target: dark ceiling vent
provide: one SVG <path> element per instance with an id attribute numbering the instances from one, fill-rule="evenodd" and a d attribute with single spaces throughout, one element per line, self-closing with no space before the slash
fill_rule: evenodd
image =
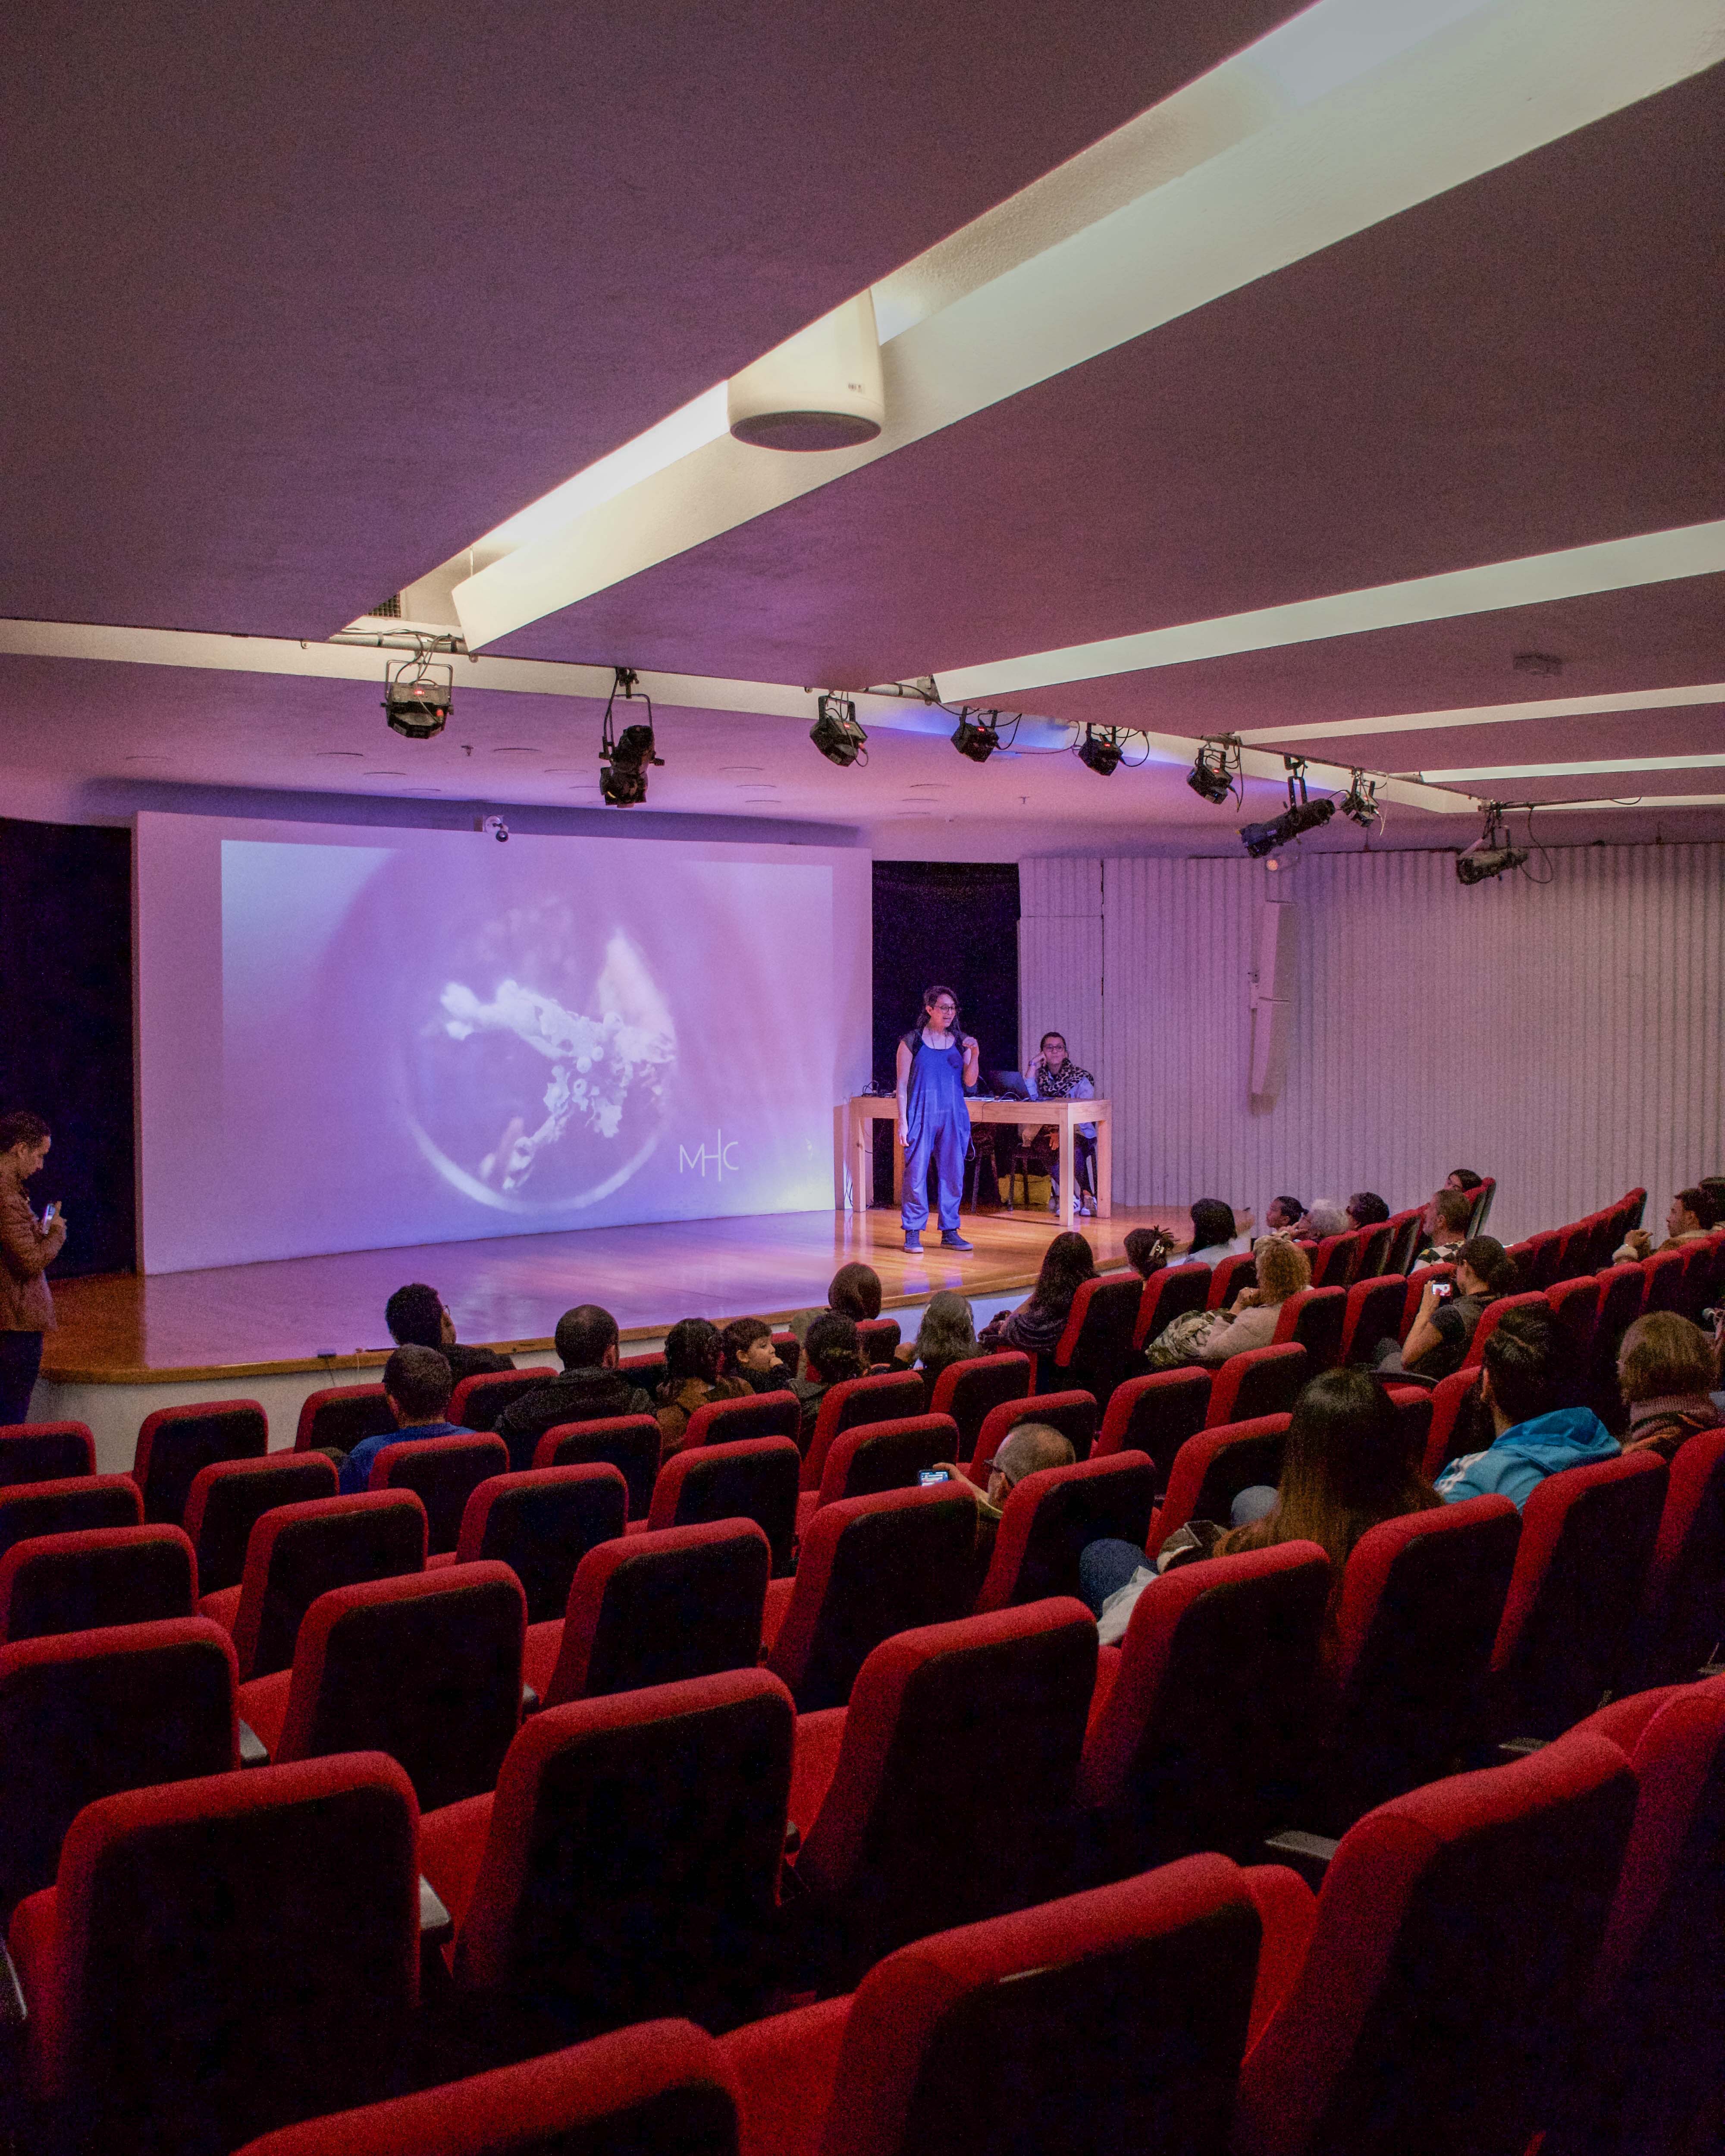
<path id="1" fill-rule="evenodd" d="M 1561 657 L 1554 654 L 1536 652 L 1522 652 L 1513 657 L 1513 670 L 1545 676 L 1554 676 L 1560 674 L 1564 663 Z"/>
<path id="2" fill-rule="evenodd" d="M 398 619 L 402 618 L 402 604 L 400 594 L 394 594 L 368 608 L 371 616 Z"/>

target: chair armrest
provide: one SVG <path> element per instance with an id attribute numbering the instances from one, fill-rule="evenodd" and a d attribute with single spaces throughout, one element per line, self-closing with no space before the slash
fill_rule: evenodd
<path id="1" fill-rule="evenodd" d="M 244 1719 L 238 1721 L 238 1749 L 241 1768 L 261 1767 L 269 1764 L 269 1751 L 255 1732 Z"/>
<path id="2" fill-rule="evenodd" d="M 1272 1860 L 1287 1865 L 1315 1888 L 1320 1886 L 1328 1866 L 1340 1845 L 1338 1840 L 1298 1830 L 1284 1830 L 1267 1839 L 1263 1847 Z"/>
<path id="3" fill-rule="evenodd" d="M 541 1707 L 540 1695 L 532 1685 L 524 1682 L 521 1688 L 520 1713 L 523 1720 L 540 1711 Z"/>
<path id="4" fill-rule="evenodd" d="M 454 1936 L 454 1924 L 448 1911 L 429 1881 L 422 1874 L 418 1880 L 419 1927 L 422 1946 L 437 1947 L 448 1943 Z"/>
<path id="5" fill-rule="evenodd" d="M 1523 1737 L 1502 1742 L 1497 1748 L 1504 1762 L 1510 1763 L 1531 1755 L 1547 1747 L 1549 1741 L 1532 1737 Z"/>

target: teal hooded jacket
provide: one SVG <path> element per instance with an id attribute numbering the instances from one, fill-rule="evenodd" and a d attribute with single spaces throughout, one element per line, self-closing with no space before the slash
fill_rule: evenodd
<path id="1" fill-rule="evenodd" d="M 1559 1409 L 1511 1426 L 1487 1450 L 1467 1455 L 1448 1463 L 1434 1486 L 1446 1503 L 1489 1494 L 1507 1495 L 1520 1511 L 1536 1485 L 1554 1472 L 1615 1457 L 1621 1449 L 1594 1413 L 1584 1407 Z"/>

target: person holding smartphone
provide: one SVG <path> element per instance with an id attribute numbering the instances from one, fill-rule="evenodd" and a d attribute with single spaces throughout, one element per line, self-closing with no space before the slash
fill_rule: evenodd
<path id="1" fill-rule="evenodd" d="M 1460 1369 L 1481 1315 L 1490 1302 L 1516 1290 L 1518 1277 L 1515 1262 L 1495 1239 L 1479 1235 L 1465 1242 L 1458 1251 L 1451 1280 L 1427 1280 L 1414 1321 L 1400 1348 L 1389 1342 L 1378 1365 L 1380 1371 L 1395 1371 L 1433 1383 Z"/>
<path id="2" fill-rule="evenodd" d="M 41 1363 L 44 1333 L 54 1325 L 52 1299 L 44 1271 L 64 1245 L 68 1226 L 56 1204 L 50 1204 L 39 1220 L 33 1210 L 24 1185 L 42 1168 L 52 1145 L 51 1133 L 44 1119 L 26 1110 L 0 1116 L 0 1428 L 28 1421 L 31 1397 Z"/>

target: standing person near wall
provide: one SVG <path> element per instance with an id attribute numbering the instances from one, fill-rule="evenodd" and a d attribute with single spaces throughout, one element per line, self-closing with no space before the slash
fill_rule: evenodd
<path id="1" fill-rule="evenodd" d="M 970 1140 L 970 1120 L 965 1091 L 977 1083 L 979 1044 L 960 1029 L 957 1000 L 952 989 L 938 984 L 925 990 L 921 1022 L 902 1037 L 897 1052 L 896 1086 L 899 1135 L 904 1152 L 902 1214 L 906 1251 L 921 1251 L 921 1231 L 928 1221 L 927 1178 L 931 1161 L 936 1173 L 942 1247 L 966 1251 L 975 1247 L 958 1232 L 964 1168 Z"/>
<path id="2" fill-rule="evenodd" d="M 0 1116 L 0 1427 L 28 1420 L 31 1396 L 41 1363 L 44 1334 L 54 1322 L 45 1269 L 64 1245 L 67 1223 L 52 1204 L 38 1222 L 23 1186 L 42 1167 L 53 1143 L 49 1127 L 39 1116 L 23 1111 Z"/>

